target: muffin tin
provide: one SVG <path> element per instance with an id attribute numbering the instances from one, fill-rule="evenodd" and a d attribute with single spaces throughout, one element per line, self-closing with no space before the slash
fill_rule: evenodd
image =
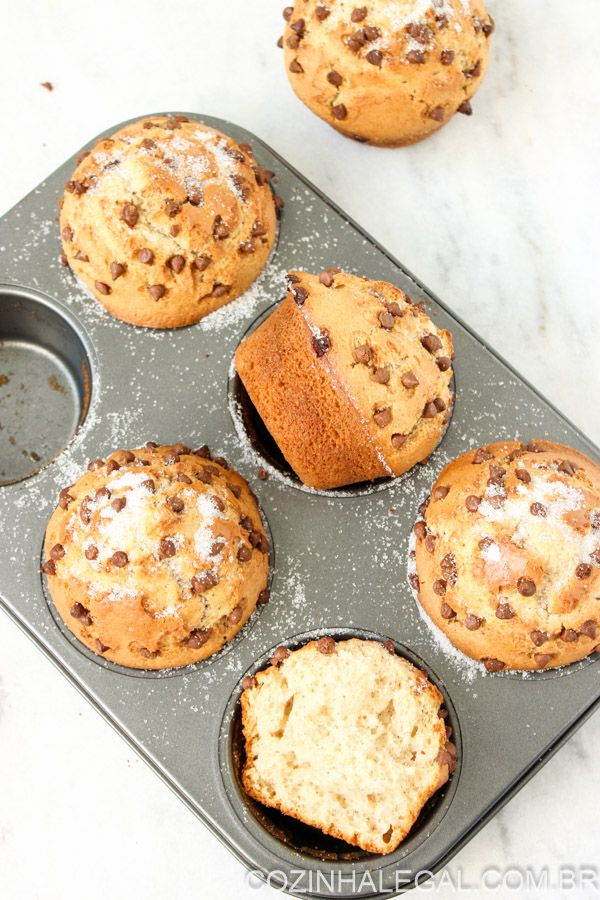
<path id="1" fill-rule="evenodd" d="M 76 163 L 72 157 L 0 221 L 0 526 L 4 563 L 0 568 L 2 607 L 137 752 L 249 869 L 288 892 L 311 896 L 389 896 L 413 883 L 419 872 L 439 870 L 594 711 L 600 700 L 600 658 L 597 654 L 562 670 L 490 675 L 450 650 L 422 618 L 405 576 L 409 542 L 418 507 L 442 467 L 462 451 L 496 440 L 546 438 L 572 445 L 600 462 L 598 450 L 378 244 L 256 137 L 229 122 L 187 114 L 252 145 L 261 165 L 278 173 L 277 191 L 285 200 L 275 249 L 265 270 L 247 294 L 191 327 L 166 331 L 140 329 L 114 320 L 59 263 L 60 245 L 55 205 Z M 199 665 L 163 673 L 130 671 L 85 651 L 53 613 L 39 571 L 44 532 L 60 489 L 72 483 L 91 460 L 150 439 L 163 443 L 207 444 L 247 478 L 259 498 L 273 540 L 271 600 L 221 653 Z M 284 273 L 292 268 L 317 272 L 332 265 L 394 283 L 425 304 L 437 324 L 451 330 L 456 351 L 456 410 L 440 445 L 427 462 L 401 478 L 326 492 L 306 490 L 287 468 L 245 396 L 231 361 L 241 337 L 284 296 Z M 428 802 L 409 837 L 388 857 L 366 854 L 267 809 L 251 805 L 240 790 L 236 773 L 240 765 L 239 696 L 243 676 L 267 664 L 272 649 L 282 643 L 292 647 L 323 633 L 394 640 L 399 651 L 425 670 L 443 693 L 459 748 L 457 769 L 446 786 Z M 266 481 L 256 478 L 260 467 L 270 473 Z"/>

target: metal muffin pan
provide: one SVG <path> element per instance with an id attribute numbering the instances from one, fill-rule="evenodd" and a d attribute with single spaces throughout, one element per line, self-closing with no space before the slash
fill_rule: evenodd
<path id="1" fill-rule="evenodd" d="M 278 173 L 277 191 L 285 200 L 275 249 L 264 272 L 245 295 L 191 327 L 165 331 L 141 329 L 114 320 L 61 265 L 56 203 L 75 166 L 75 155 L 0 220 L 0 424 L 11 426 L 0 430 L 0 470 L 1 597 L 3 608 L 121 735 L 245 866 L 286 890 L 308 896 L 387 896 L 409 886 L 419 872 L 439 870 L 591 714 L 600 701 L 600 657 L 556 671 L 491 676 L 478 667 L 464 666 L 423 621 L 406 579 L 408 545 L 418 506 L 443 466 L 465 450 L 497 440 L 547 438 L 572 445 L 600 462 L 598 449 L 377 243 L 255 136 L 229 122 L 187 114 L 253 146 L 258 162 Z M 258 496 L 273 541 L 271 600 L 227 649 L 203 664 L 147 677 L 84 653 L 51 612 L 39 571 L 44 532 L 60 489 L 76 480 L 90 460 L 149 440 L 209 445 L 247 478 Z M 333 265 L 373 278 L 389 280 L 425 304 L 437 324 L 451 330 L 456 351 L 456 404 L 447 432 L 430 459 L 403 478 L 327 492 L 307 491 L 289 471 L 244 399 L 232 362 L 240 338 L 284 295 L 284 273 L 293 268 L 316 272 Z M 459 765 L 446 787 L 428 803 L 409 837 L 388 857 L 366 854 L 266 809 L 251 806 L 239 788 L 239 694 L 243 676 L 265 665 L 274 646 L 293 646 L 322 633 L 392 638 L 400 652 L 427 670 L 444 695 L 459 747 Z M 270 472 L 267 481 L 256 478 L 261 466 Z"/>

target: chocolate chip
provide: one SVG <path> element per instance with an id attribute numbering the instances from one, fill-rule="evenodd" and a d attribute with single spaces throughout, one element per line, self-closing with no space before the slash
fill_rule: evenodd
<path id="1" fill-rule="evenodd" d="M 426 522 L 422 521 L 417 521 L 413 527 L 413 531 L 418 540 L 422 540 L 426 537 L 427 533 Z"/>
<path id="2" fill-rule="evenodd" d="M 227 617 L 229 621 L 233 624 L 238 624 L 241 620 L 243 616 L 243 612 L 242 607 L 238 605 L 229 613 Z"/>
<path id="3" fill-rule="evenodd" d="M 534 502 L 530 507 L 530 513 L 535 516 L 542 517 L 546 517 L 547 513 L 546 507 L 542 504 L 538 502 Z"/>
<path id="4" fill-rule="evenodd" d="M 531 453 L 539 453 L 544 452 L 543 448 L 534 442 L 533 441 L 528 444 L 524 446 L 524 451 Z"/>
<path id="5" fill-rule="evenodd" d="M 311 336 L 311 347 L 318 358 L 323 357 L 331 348 L 332 344 L 328 333 L 325 330 L 323 333 Z"/>
<path id="6" fill-rule="evenodd" d="M 95 281 L 94 284 L 95 288 L 98 292 L 103 295 L 110 295 L 112 288 L 107 284 L 99 281 Z"/>
<path id="7" fill-rule="evenodd" d="M 239 252 L 245 255 L 251 254 L 255 252 L 255 246 L 252 240 L 248 240 L 240 243 L 238 248 Z"/>
<path id="8" fill-rule="evenodd" d="M 66 510 L 70 504 L 74 499 L 72 495 L 70 495 L 67 490 L 62 490 L 59 496 L 58 504 L 61 509 Z"/>
<path id="9" fill-rule="evenodd" d="M 242 689 L 245 691 L 256 687 L 258 683 L 256 678 L 253 676 L 247 675 L 243 678 L 242 685 Z"/>
<path id="10" fill-rule="evenodd" d="M 427 44 L 433 39 L 433 31 L 426 25 L 415 23 L 411 23 L 406 26 L 406 31 L 413 39 L 422 44 Z"/>
<path id="11" fill-rule="evenodd" d="M 493 19 L 490 15 L 489 22 L 484 23 L 482 27 L 483 32 L 486 37 L 491 36 L 495 29 L 495 24 Z"/>
<path id="12" fill-rule="evenodd" d="M 187 484 L 192 484 L 192 480 L 190 477 L 183 473 L 178 473 L 177 478 L 177 482 Z"/>
<path id="13" fill-rule="evenodd" d="M 429 118 L 437 122 L 443 122 L 445 117 L 445 111 L 442 106 L 438 106 L 428 111 L 427 115 Z"/>
<path id="14" fill-rule="evenodd" d="M 167 538 L 163 538 L 159 543 L 158 554 L 159 558 L 163 559 L 168 558 L 172 558 L 176 553 L 176 547 L 173 541 Z"/>
<path id="15" fill-rule="evenodd" d="M 88 628 L 92 623 L 92 619 L 88 609 L 78 602 L 77 602 L 70 608 L 70 615 Z"/>
<path id="16" fill-rule="evenodd" d="M 345 39 L 348 47 L 352 52 L 356 53 L 366 44 L 366 38 L 364 29 L 359 29 Z"/>
<path id="17" fill-rule="evenodd" d="M 454 556 L 452 553 L 448 553 L 441 561 L 440 566 L 442 573 L 448 584 L 453 585 L 456 583 L 458 576 L 457 564 Z"/>
<path id="18" fill-rule="evenodd" d="M 593 640 L 597 639 L 596 638 L 597 630 L 597 623 L 591 619 L 586 621 L 580 626 L 579 633 L 583 636 L 587 637 Z"/>
<path id="19" fill-rule="evenodd" d="M 441 63 L 446 66 L 451 65 L 454 60 L 455 56 L 455 51 L 450 49 L 442 50 L 441 57 Z"/>
<path id="20" fill-rule="evenodd" d="M 111 502 L 111 506 L 117 513 L 121 511 L 126 505 L 126 498 L 117 498 Z"/>
<path id="21" fill-rule="evenodd" d="M 140 655 L 144 658 L 149 660 L 154 659 L 158 656 L 159 650 L 151 651 L 145 647 L 140 647 L 138 650 L 139 655 Z"/>
<path id="22" fill-rule="evenodd" d="M 419 50 L 410 50 L 407 54 L 407 59 L 409 63 L 414 64 L 425 64 L 425 55 L 423 51 Z"/>
<path id="23" fill-rule="evenodd" d="M 288 649 L 283 646 L 279 646 L 275 651 L 273 655 L 270 660 L 271 664 L 278 667 L 289 657 L 290 653 Z"/>
<path id="24" fill-rule="evenodd" d="M 420 586 L 417 574 L 413 572 L 409 574 L 408 579 L 411 586 L 414 591 L 418 592 Z"/>
<path id="25" fill-rule="evenodd" d="M 224 239 L 228 237 L 230 233 L 229 227 L 223 222 L 222 218 L 218 214 L 215 218 L 213 225 L 213 237 L 218 240 Z"/>
<path id="26" fill-rule="evenodd" d="M 494 465 L 490 465 L 489 471 L 491 476 L 490 480 L 498 484 L 506 474 L 506 469 L 500 466 Z"/>
<path id="27" fill-rule="evenodd" d="M 109 561 L 113 566 L 120 568 L 126 566 L 129 561 L 128 555 L 123 551 L 116 551 L 112 556 Z"/>
<path id="28" fill-rule="evenodd" d="M 165 203 L 165 207 L 168 217 L 172 218 L 179 214 L 180 210 L 180 205 L 172 199 L 168 198 Z"/>
<path id="29" fill-rule="evenodd" d="M 442 348 L 442 342 L 438 336 L 433 334 L 426 334 L 421 337 L 421 342 L 422 346 L 432 354 L 438 350 Z"/>
<path id="30" fill-rule="evenodd" d="M 373 418 L 376 424 L 381 428 L 385 428 L 391 421 L 392 417 L 390 408 L 385 408 L 380 410 L 374 411 Z"/>
<path id="31" fill-rule="evenodd" d="M 479 506 L 482 501 L 481 497 L 474 495 L 469 495 L 465 501 L 465 505 L 467 509 L 471 512 L 475 512 L 478 510 Z"/>
<path id="32" fill-rule="evenodd" d="M 222 512 L 225 510 L 225 505 L 222 499 L 216 495 L 211 496 L 211 501 L 218 510 Z"/>
<path id="33" fill-rule="evenodd" d="M 95 545 L 90 544 L 86 548 L 84 552 L 86 559 L 91 561 L 96 559 L 98 555 L 98 549 Z"/>
<path id="34" fill-rule="evenodd" d="M 380 50 L 374 49 L 367 53 L 365 59 L 371 64 L 380 67 L 383 59 L 383 55 Z"/>
<path id="35" fill-rule="evenodd" d="M 64 267 L 68 266 L 68 258 L 65 252 L 61 250 L 60 259 L 60 264 Z"/>
<path id="36" fill-rule="evenodd" d="M 114 459 L 112 459 L 107 462 L 106 467 L 106 471 L 109 475 L 121 468 L 120 464 Z"/>
<path id="37" fill-rule="evenodd" d="M 552 654 L 534 654 L 534 660 L 538 669 L 541 669 L 548 665 L 552 658 Z"/>
<path id="38" fill-rule="evenodd" d="M 221 456 L 214 456 L 213 461 L 222 467 L 222 468 L 227 469 L 229 468 L 228 464 L 225 458 Z"/>
<path id="39" fill-rule="evenodd" d="M 400 450 L 408 440 L 408 435 L 404 435 L 399 433 L 394 433 L 391 438 L 391 443 L 394 449 Z"/>
<path id="40" fill-rule="evenodd" d="M 176 114 L 173 116 L 173 120 L 174 120 L 181 123 L 185 123 L 189 122 L 189 118 L 185 115 L 181 114 Z"/>
<path id="41" fill-rule="evenodd" d="M 292 294 L 295 301 L 298 306 L 302 306 L 308 297 L 308 293 L 307 289 L 300 285 L 298 285 L 291 289 Z"/>
<path id="42" fill-rule="evenodd" d="M 451 360 L 447 357 L 438 357 L 436 360 L 436 364 L 440 371 L 444 372 L 450 368 L 451 364 Z"/>
<path id="43" fill-rule="evenodd" d="M 336 649 L 336 643 L 334 639 L 329 636 L 322 636 L 316 643 L 316 647 L 319 652 L 324 655 L 330 655 L 334 653 Z"/>
<path id="44" fill-rule="evenodd" d="M 47 560 L 41 567 L 41 573 L 48 575 L 56 575 L 56 566 L 54 560 Z"/>
<path id="45" fill-rule="evenodd" d="M 447 587 L 447 582 L 443 579 L 438 579 L 433 582 L 432 588 L 437 595 L 441 596 L 445 595 Z"/>
<path id="46" fill-rule="evenodd" d="M 508 456 L 509 461 L 513 461 L 523 455 L 523 451 L 520 449 L 514 449 Z"/>
<path id="47" fill-rule="evenodd" d="M 300 74 L 304 72 L 303 66 L 299 63 L 297 59 L 293 59 L 289 66 L 289 71 L 293 73 Z"/>
<path id="48" fill-rule="evenodd" d="M 473 458 L 472 463 L 478 465 L 483 463 L 488 460 L 493 458 L 493 454 L 490 453 L 483 448 L 479 448 L 476 452 Z"/>
<path id="49" fill-rule="evenodd" d="M 288 6 L 283 9 L 283 17 L 285 21 L 289 21 L 290 20 L 293 13 L 293 6 Z"/>
<path id="50" fill-rule="evenodd" d="M 214 286 L 210 296 L 215 297 L 219 297 L 223 296 L 229 292 L 232 286 L 219 283 L 214 285 Z"/>
<path id="51" fill-rule="evenodd" d="M 334 117 L 338 120 L 344 120 L 347 116 L 347 107 L 343 104 L 337 104 L 332 106 L 332 113 Z"/>
<path id="52" fill-rule="evenodd" d="M 73 241 L 74 233 L 72 227 L 66 226 L 61 233 L 64 241 L 69 243 Z"/>
<path id="53" fill-rule="evenodd" d="M 334 70 L 332 70 L 327 74 L 326 78 L 329 83 L 338 88 L 342 83 L 343 79 L 340 73 Z"/>
<path id="54" fill-rule="evenodd" d="M 128 464 L 134 462 L 135 462 L 136 458 L 134 452 L 127 450 L 123 450 L 125 451 L 121 451 L 121 460 L 124 464 Z"/>
<path id="55" fill-rule="evenodd" d="M 377 383 L 382 384 L 387 384 L 390 379 L 390 374 L 387 368 L 382 367 L 380 368 L 376 368 L 370 375 L 371 380 Z"/>
<path id="56" fill-rule="evenodd" d="M 181 230 L 181 226 L 178 224 L 174 224 L 170 227 L 169 231 L 170 235 L 174 237 L 178 236 Z"/>
<path id="57" fill-rule="evenodd" d="M 211 261 L 209 257 L 200 256 L 195 258 L 192 266 L 201 272 L 207 268 Z"/>
<path id="58" fill-rule="evenodd" d="M 560 636 L 560 640 L 570 643 L 578 641 L 578 636 L 577 632 L 572 629 L 564 629 Z"/>
<path id="59" fill-rule="evenodd" d="M 483 622 L 482 618 L 472 613 L 468 613 L 465 618 L 464 624 L 467 629 L 473 631 L 478 630 L 481 626 Z"/>
<path id="60" fill-rule="evenodd" d="M 370 42 L 376 40 L 380 36 L 380 32 L 378 28 L 374 26 L 365 26 L 362 30 L 365 40 Z"/>
<path id="61" fill-rule="evenodd" d="M 315 11 L 315 15 L 318 21 L 322 21 L 327 18 L 330 14 L 330 9 L 325 6 L 321 4 L 316 6 Z"/>
<path id="62" fill-rule="evenodd" d="M 131 203 L 127 203 L 122 207 L 121 218 L 131 229 L 138 223 L 139 214 L 137 207 Z"/>
<path id="63" fill-rule="evenodd" d="M 583 580 L 588 578 L 592 574 L 592 569 L 590 565 L 585 563 L 580 563 L 577 567 L 575 571 L 575 575 L 577 579 Z"/>
<path id="64" fill-rule="evenodd" d="M 394 316 L 390 313 L 386 311 L 379 312 L 378 319 L 380 324 L 384 329 L 389 330 L 393 329 L 395 322 Z"/>
<path id="65" fill-rule="evenodd" d="M 273 200 L 276 208 L 280 210 L 284 208 L 285 204 L 284 200 L 279 196 L 275 194 L 273 196 Z"/>
<path id="66" fill-rule="evenodd" d="M 484 665 L 487 671 L 493 673 L 503 670 L 505 668 L 505 664 L 501 660 L 494 658 L 482 658 L 481 661 Z"/>
<path id="67" fill-rule="evenodd" d="M 251 560 L 252 552 L 250 548 L 244 544 L 241 544 L 237 552 L 237 559 L 241 562 L 245 562 Z"/>
<path id="68" fill-rule="evenodd" d="M 256 220 L 252 228 L 251 233 L 253 237 L 257 237 L 266 235 L 268 230 L 264 227 L 259 220 Z"/>
<path id="69" fill-rule="evenodd" d="M 83 253 L 80 249 L 74 255 L 74 259 L 76 259 L 83 262 L 89 262 L 89 258 L 87 254 Z"/>
<path id="70" fill-rule="evenodd" d="M 498 619 L 504 620 L 508 620 L 514 617 L 514 612 L 510 606 L 507 601 L 501 601 L 498 606 L 496 610 L 495 614 Z"/>
<path id="71" fill-rule="evenodd" d="M 152 250 L 148 248 L 142 248 L 137 251 L 136 255 L 138 260 L 142 263 L 147 264 L 153 264 L 155 259 L 154 254 Z"/>
<path id="72" fill-rule="evenodd" d="M 515 477 L 525 484 L 529 484 L 531 481 L 531 476 L 526 470 L 522 469 L 515 469 Z"/>
<path id="73" fill-rule="evenodd" d="M 428 534 L 426 538 L 424 543 L 425 547 L 429 553 L 433 554 L 435 550 L 436 540 L 435 536 L 432 534 Z"/>
<path id="74" fill-rule="evenodd" d="M 149 286 L 148 290 L 153 300 L 157 302 L 164 296 L 166 292 L 166 287 L 162 284 L 155 284 L 150 286 Z"/>
<path id="75" fill-rule="evenodd" d="M 101 458 L 96 460 L 92 461 L 88 464 L 87 470 L 91 472 L 96 471 L 104 465 L 104 462 Z"/>
<path id="76" fill-rule="evenodd" d="M 319 281 L 327 287 L 331 287 L 334 282 L 335 275 L 340 273 L 342 271 L 338 268 L 333 267 L 322 272 L 319 277 Z"/>
<path id="77" fill-rule="evenodd" d="M 443 412 L 446 408 L 446 404 L 444 400 L 440 397 L 434 399 L 433 403 L 435 407 L 438 412 Z"/>
<path id="78" fill-rule="evenodd" d="M 535 630 L 530 633 L 530 637 L 535 646 L 539 647 L 543 645 L 548 639 L 548 635 L 546 632 L 539 630 Z"/>
<path id="79" fill-rule="evenodd" d="M 437 501 L 443 500 L 447 496 L 449 492 L 450 488 L 449 486 L 437 486 L 432 493 L 432 500 Z"/>
<path id="80" fill-rule="evenodd" d="M 305 31 L 305 21 L 302 17 L 295 22 L 290 25 L 291 29 L 300 36 L 303 36 Z"/>
<path id="81" fill-rule="evenodd" d="M 465 100 L 457 107 L 457 112 L 464 115 L 469 116 L 473 114 L 472 104 L 469 100 Z"/>
<path id="82" fill-rule="evenodd" d="M 125 273 L 126 269 L 124 265 L 116 261 L 110 263 L 110 271 L 114 282 Z"/>
<path id="83" fill-rule="evenodd" d="M 257 605 L 265 605 L 269 601 L 270 597 L 270 591 L 265 588 L 259 594 L 257 600 Z"/>
<path id="84" fill-rule="evenodd" d="M 577 465 L 569 461 L 563 460 L 558 467 L 558 471 L 562 473 L 570 476 L 574 475 L 578 467 Z"/>
<path id="85" fill-rule="evenodd" d="M 438 410 L 434 402 L 427 402 L 425 405 L 421 414 L 421 417 L 426 419 L 433 418 L 438 414 Z"/>
<path id="86" fill-rule="evenodd" d="M 482 67 L 481 60 L 478 61 L 473 68 L 466 72 L 467 77 L 472 78 L 479 77 L 481 73 Z"/>
<path id="87" fill-rule="evenodd" d="M 175 513 L 181 513 L 184 509 L 185 505 L 184 501 L 180 497 L 174 496 L 169 496 L 166 502 L 170 509 Z"/>
<path id="88" fill-rule="evenodd" d="M 196 629 L 192 630 L 184 642 L 186 646 L 192 649 L 199 649 L 208 641 L 212 633 L 212 628 L 206 629 Z"/>
<path id="89" fill-rule="evenodd" d="M 367 7 L 358 7 L 353 10 L 351 14 L 350 18 L 353 23 L 357 23 L 363 21 L 367 14 Z"/>
<path id="90" fill-rule="evenodd" d="M 186 259 L 181 255 L 174 255 L 168 259 L 166 264 L 172 271 L 178 274 L 182 271 L 185 266 Z"/>
<path id="91" fill-rule="evenodd" d="M 520 577 L 517 581 L 517 589 L 522 596 L 528 597 L 533 596 L 536 592 L 536 585 L 534 581 L 528 578 L 524 577 Z"/>
<path id="92" fill-rule="evenodd" d="M 367 364 L 371 361 L 372 352 L 371 348 L 367 345 L 362 345 L 353 351 L 353 356 L 355 361 L 360 364 Z"/>
<path id="93" fill-rule="evenodd" d="M 218 584 L 218 577 L 213 571 L 205 571 L 193 577 L 191 583 L 191 587 L 193 592 L 198 595 L 203 593 Z"/>
<path id="94" fill-rule="evenodd" d="M 456 613 L 445 601 L 441 603 L 440 612 L 443 619 L 449 620 L 456 617 Z"/>
<path id="95" fill-rule="evenodd" d="M 149 138 L 145 138 L 140 142 L 140 147 L 144 149 L 149 150 L 155 149 L 157 145 L 156 142 Z"/>

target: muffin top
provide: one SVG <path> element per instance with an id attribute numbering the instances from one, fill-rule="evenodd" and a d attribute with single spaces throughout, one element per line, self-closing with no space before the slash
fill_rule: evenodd
<path id="1" fill-rule="evenodd" d="M 235 626 L 253 610 L 259 593 L 267 586 L 268 546 L 257 505 L 243 477 L 229 469 L 223 458 L 209 459 L 207 447 L 195 454 L 182 444 L 160 448 L 151 443 L 139 450 L 114 452 L 107 460 L 92 461 L 88 472 L 61 493 L 58 506 L 49 523 L 45 542 L 46 562 L 42 570 L 48 575 L 51 595 L 69 627 L 90 618 L 86 641 L 95 650 L 97 637 L 105 647 L 104 656 L 127 665 L 161 667 L 194 661 L 217 629 L 228 621 Z"/>
<path id="2" fill-rule="evenodd" d="M 558 666 L 584 657 L 597 646 L 597 627 L 600 620 L 600 467 L 577 450 L 548 441 L 535 441 L 527 445 L 516 442 L 496 443 L 462 455 L 443 470 L 434 486 L 422 520 L 414 526 L 417 537 L 416 556 L 419 596 L 426 610 L 462 651 L 483 662 L 492 672 L 504 668 L 528 669 Z"/>
<path id="3" fill-rule="evenodd" d="M 262 267 L 273 243 L 276 224 L 274 199 L 268 184 L 274 173 L 262 169 L 253 158 L 251 148 L 184 116 L 156 116 L 130 124 L 109 138 L 100 139 L 92 151 L 83 153 L 63 196 L 60 223 L 65 261 L 73 268 L 100 301 L 117 317 L 134 324 L 166 327 L 190 324 L 245 290 Z"/>
<path id="4" fill-rule="evenodd" d="M 282 41 L 288 75 L 295 91 L 318 114 L 329 117 L 331 124 L 351 136 L 383 144 L 409 143 L 438 128 L 458 110 L 470 114 L 469 102 L 485 73 L 489 55 L 489 39 L 495 26 L 482 0 L 365 0 L 298 0 L 284 11 L 286 26 Z"/>
<path id="5" fill-rule="evenodd" d="M 241 701 L 246 760 L 242 773 L 243 787 L 253 798 L 373 853 L 388 853 L 395 849 L 411 828 L 426 800 L 445 783 L 456 765 L 456 747 L 449 739 L 452 729 L 445 726 L 442 695 L 421 671 L 394 653 L 393 644 L 357 639 L 336 642 L 329 635 L 291 652 L 284 647 L 276 649 L 269 668 L 245 679 Z"/>
<path id="6" fill-rule="evenodd" d="M 325 365 L 337 390 L 341 388 L 361 415 L 362 426 L 370 442 L 377 447 L 384 469 L 381 474 L 398 474 L 404 470 L 404 460 L 412 459 L 412 451 L 428 431 L 435 430 L 440 433 L 451 414 L 452 395 L 449 387 L 452 376 L 452 338 L 448 331 L 438 328 L 426 314 L 423 302 L 414 304 L 411 297 L 389 282 L 373 280 L 331 269 L 318 276 L 298 271 L 289 273 L 290 295 L 312 334 L 312 349 L 319 361 Z"/>

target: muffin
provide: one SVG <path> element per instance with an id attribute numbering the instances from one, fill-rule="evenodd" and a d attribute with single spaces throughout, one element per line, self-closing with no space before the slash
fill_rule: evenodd
<path id="1" fill-rule="evenodd" d="M 46 559 L 41 571 L 48 576 L 49 593 L 64 623 L 88 649 L 126 667 L 151 669 L 189 665 L 212 655 L 237 634 L 258 604 L 267 601 L 268 546 L 256 501 L 245 480 L 220 457 L 211 458 L 207 447 L 194 452 L 182 444 L 160 447 L 150 441 L 143 449 L 118 451 L 105 460 L 95 460 L 74 484 L 60 492 L 58 506 L 48 524 L 44 547 Z"/>
<path id="2" fill-rule="evenodd" d="M 447 780 L 456 765 L 456 746 L 449 740 L 452 729 L 444 724 L 443 696 L 419 669 L 394 654 L 393 644 L 354 639 L 337 642 L 328 636 L 290 653 L 284 646 L 277 649 L 267 670 L 245 678 L 241 701 L 246 757 L 241 776 L 244 790 L 254 799 L 371 853 L 392 853 L 409 832 L 426 802 Z"/>
<path id="3" fill-rule="evenodd" d="M 239 375 L 255 407 L 293 470 L 308 487 L 325 489 L 401 474 L 427 457 L 435 447 L 451 414 L 452 341 L 449 332 L 438 329 L 425 313 L 423 303 L 413 304 L 411 298 L 388 282 L 368 280 L 330 268 L 319 276 L 294 271 L 288 275 L 289 290 L 282 304 L 238 348 L 235 359 Z"/>
<path id="4" fill-rule="evenodd" d="M 189 325 L 237 297 L 249 287 L 264 266 L 274 242 L 276 227 L 275 199 L 268 185 L 273 174 L 256 164 L 249 145 L 239 144 L 216 130 L 179 114 L 170 118 L 158 115 L 126 126 L 111 137 L 100 139 L 92 151 L 83 153 L 62 197 L 60 217 L 64 265 L 68 264 L 100 302 L 118 319 L 138 325 L 163 328 Z"/>
<path id="5" fill-rule="evenodd" d="M 344 0 L 298 0 L 284 10 L 285 32 L 280 44 L 284 50 L 285 67 L 293 89 L 300 99 L 317 115 L 345 135 L 361 142 L 393 147 L 416 143 L 441 128 L 458 112 L 472 115 L 471 100 L 485 75 L 489 54 L 489 39 L 495 25 L 481 0 L 367 0 L 363 3 Z"/>
<path id="6" fill-rule="evenodd" d="M 460 456 L 443 470 L 434 486 L 422 517 L 415 525 L 417 576 L 414 584 L 421 604 L 433 621 L 463 653 L 483 663 L 488 671 L 541 669 L 566 665 L 600 650 L 598 628 L 600 617 L 600 467 L 579 451 L 550 441 L 536 441 L 526 445 L 515 441 L 495 443 Z"/>

